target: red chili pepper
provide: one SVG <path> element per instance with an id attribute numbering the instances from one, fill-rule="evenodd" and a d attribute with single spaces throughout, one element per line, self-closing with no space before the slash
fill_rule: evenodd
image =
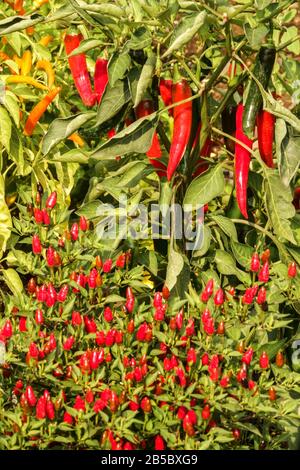
<path id="1" fill-rule="evenodd" d="M 42 208 L 42 213 L 43 221 L 44 225 L 50 225 L 51 221 L 51 220 L 46 208 L 44 208 L 43 210 Z"/>
<path id="2" fill-rule="evenodd" d="M 57 296 L 58 303 L 59 302 L 64 302 L 66 300 L 69 288 L 68 285 L 63 285 L 60 290 Z"/>
<path id="3" fill-rule="evenodd" d="M 265 287 L 262 286 L 259 290 L 257 296 L 257 303 L 260 305 L 264 304 L 266 300 L 266 291 Z"/>
<path id="4" fill-rule="evenodd" d="M 44 324 L 43 323 L 44 319 L 43 318 L 43 311 L 41 309 L 37 309 L 35 313 L 35 320 L 38 325 Z"/>
<path id="5" fill-rule="evenodd" d="M 36 234 L 34 234 L 32 240 L 32 250 L 34 254 L 40 254 L 42 250 L 42 247 L 40 239 L 38 235 Z"/>
<path id="6" fill-rule="evenodd" d="M 251 259 L 250 271 L 251 270 L 253 272 L 258 272 L 260 268 L 260 261 L 258 253 L 254 253 Z"/>
<path id="7" fill-rule="evenodd" d="M 159 83 L 159 87 L 160 95 L 166 107 L 170 106 L 172 103 L 172 89 L 173 81 L 170 79 L 165 79 L 161 78 Z M 169 115 L 173 115 L 173 109 L 169 109 Z"/>
<path id="8" fill-rule="evenodd" d="M 51 209 L 53 209 L 55 207 L 57 200 L 57 193 L 58 192 L 54 191 L 48 197 L 46 201 L 46 208 Z"/>
<path id="9" fill-rule="evenodd" d="M 37 400 L 34 392 L 32 386 L 28 385 L 30 386 L 27 386 L 25 392 L 25 396 L 28 402 L 28 403 L 31 407 L 35 406 Z"/>
<path id="10" fill-rule="evenodd" d="M 108 60 L 102 58 L 98 58 L 96 61 L 95 67 L 94 82 L 94 90 L 96 97 L 97 102 L 100 103 L 102 97 L 108 82 Z"/>
<path id="11" fill-rule="evenodd" d="M 250 347 L 243 355 L 242 360 L 242 362 L 248 365 L 250 365 L 250 364 L 252 360 L 253 354 L 254 353 L 253 348 Z"/>
<path id="12" fill-rule="evenodd" d="M 259 281 L 265 283 L 269 281 L 269 263 L 267 260 L 263 265 L 263 266 L 260 271 L 258 277 Z"/>
<path id="13" fill-rule="evenodd" d="M 155 131 L 153 138 L 151 146 L 148 151 L 147 155 L 150 159 L 150 163 L 156 168 L 165 170 L 165 166 L 160 162 L 155 160 L 160 158 L 162 154 L 160 145 L 157 133 Z M 136 116 L 138 119 L 149 115 L 154 112 L 153 104 L 151 100 L 142 100 L 136 109 Z M 165 173 L 161 175 L 165 177 Z"/>
<path id="14" fill-rule="evenodd" d="M 222 288 L 219 288 L 216 292 L 214 298 L 214 303 L 217 307 L 218 306 L 223 304 L 225 299 L 224 298 L 224 292 Z"/>
<path id="15" fill-rule="evenodd" d="M 66 351 L 67 351 L 71 350 L 73 346 L 75 341 L 74 336 L 69 336 L 71 337 L 67 338 L 63 345 L 63 349 Z"/>
<path id="16" fill-rule="evenodd" d="M 274 167 L 273 156 L 273 146 L 274 136 L 275 120 L 275 116 L 267 111 L 263 110 L 258 113 L 257 120 L 258 142 L 260 155 L 262 159 L 268 167 L 272 168 Z"/>
<path id="17" fill-rule="evenodd" d="M 112 259 L 110 258 L 106 260 L 103 264 L 103 272 L 105 273 L 109 273 L 111 271 L 112 267 Z"/>
<path id="18" fill-rule="evenodd" d="M 73 241 L 76 241 L 78 238 L 79 232 L 79 228 L 78 223 L 73 223 L 73 224 L 70 231 L 71 237 Z"/>
<path id="19" fill-rule="evenodd" d="M 241 144 L 236 143 L 235 150 L 235 172 L 236 194 L 238 204 L 241 212 L 244 217 L 248 219 L 247 206 L 247 193 L 248 177 L 250 162 L 250 152 L 240 145 Z M 240 141 L 246 145 L 251 149 L 254 142 L 248 138 L 244 133 L 242 124 L 244 108 L 242 103 L 238 105 L 236 115 L 236 139 Z"/>
<path id="20" fill-rule="evenodd" d="M 173 136 L 170 149 L 170 153 L 167 171 L 167 179 L 170 181 L 180 162 L 183 157 L 190 138 L 192 119 L 192 101 L 187 102 L 187 103 L 176 106 L 173 111 L 174 119 L 174 127 Z M 173 104 L 184 100 L 192 96 L 191 88 L 186 80 L 183 79 L 172 85 L 172 100 Z"/>
<path id="21" fill-rule="evenodd" d="M 295 262 L 291 262 L 288 267 L 288 276 L 289 278 L 293 278 L 297 276 L 297 266 Z"/>
<path id="22" fill-rule="evenodd" d="M 260 366 L 262 369 L 267 369 L 269 366 L 269 359 L 268 355 L 264 350 L 261 354 L 261 355 L 259 360 Z"/>
<path id="23" fill-rule="evenodd" d="M 71 71 L 75 85 L 81 98 L 83 102 L 86 106 L 93 106 L 96 100 L 96 96 L 92 89 L 88 71 L 87 66 L 85 54 L 79 54 L 68 58 L 68 60 Z M 83 38 L 81 34 L 67 34 L 64 39 L 65 48 L 67 55 L 68 55 L 79 46 Z"/>
<path id="24" fill-rule="evenodd" d="M 79 226 L 80 230 L 84 232 L 88 229 L 88 223 L 87 219 L 83 216 L 80 217 Z"/>
<path id="25" fill-rule="evenodd" d="M 48 419 L 53 420 L 54 420 L 55 416 L 55 412 L 54 405 L 51 399 L 47 399 L 46 404 L 46 414 Z"/>

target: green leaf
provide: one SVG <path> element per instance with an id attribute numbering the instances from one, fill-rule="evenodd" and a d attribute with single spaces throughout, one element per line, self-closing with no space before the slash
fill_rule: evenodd
<path id="1" fill-rule="evenodd" d="M 284 119 L 287 122 L 298 132 L 300 132 L 300 120 L 287 108 L 280 104 L 280 102 L 275 100 L 272 95 L 265 92 L 261 86 L 260 90 L 263 96 L 264 102 L 264 109 L 277 117 Z"/>
<path id="2" fill-rule="evenodd" d="M 25 176 L 31 172 L 31 168 L 30 164 L 25 163 L 24 159 L 23 144 L 22 140 L 15 126 L 13 124 L 12 129 L 10 144 L 10 156 L 17 166 L 17 175 Z"/>
<path id="3" fill-rule="evenodd" d="M 258 358 L 262 352 L 265 351 L 268 355 L 270 360 L 271 360 L 276 356 L 277 352 L 283 349 L 283 347 L 287 340 L 285 339 L 281 339 L 283 340 L 278 340 L 266 343 L 261 345 L 256 352 Z"/>
<path id="4" fill-rule="evenodd" d="M 286 124 L 284 120 L 280 118 L 276 120 L 275 134 L 276 144 L 276 151 L 280 176 L 282 181 L 285 186 L 289 186 L 292 179 L 295 175 L 299 167 L 300 161 L 299 157 L 300 149 L 300 133 L 295 131 L 293 127 L 288 124 Z"/>
<path id="5" fill-rule="evenodd" d="M 2 143 L 8 154 L 10 150 L 10 141 L 12 129 L 12 123 L 9 115 L 7 111 L 4 107 L 0 105 L 0 146 Z"/>
<path id="6" fill-rule="evenodd" d="M 110 84 L 112 88 L 116 83 L 119 80 L 123 79 L 126 73 L 129 68 L 131 63 L 131 59 L 129 54 L 125 53 L 121 53 L 116 52 L 111 58 L 108 65 L 109 84 Z"/>
<path id="7" fill-rule="evenodd" d="M 151 145 L 156 125 L 158 118 L 155 113 L 140 119 L 124 129 L 99 148 L 93 152 L 90 156 L 91 159 L 99 160 L 104 159 L 113 159 L 119 155 L 124 155 L 130 153 L 146 153 Z"/>
<path id="8" fill-rule="evenodd" d="M 42 145 L 42 151 L 44 155 L 48 154 L 50 150 L 60 142 L 68 137 L 83 125 L 92 119 L 96 116 L 96 112 L 87 112 L 64 118 L 59 118 L 52 121 L 46 134 L 44 137 Z"/>
<path id="9" fill-rule="evenodd" d="M 237 233 L 236 228 L 234 224 L 229 218 L 219 215 L 212 215 L 211 217 L 217 224 L 227 236 L 231 238 L 233 241 L 237 241 Z"/>
<path id="10" fill-rule="evenodd" d="M 205 22 L 207 17 L 206 11 L 203 11 L 198 14 L 187 16 L 182 19 L 179 24 L 175 29 L 171 38 L 169 46 L 166 52 L 162 56 L 162 58 L 166 57 L 175 51 L 179 49 L 190 41 L 202 26 L 206 24 Z"/>
<path id="11" fill-rule="evenodd" d="M 118 80 L 113 87 L 108 83 L 105 90 L 100 103 L 97 114 L 96 127 L 107 121 L 117 114 L 130 99 L 131 97 L 127 81 Z"/>
<path id="12" fill-rule="evenodd" d="M 250 261 L 252 256 L 254 252 L 254 250 L 251 246 L 243 244 L 237 242 L 232 240 L 231 242 L 231 246 L 233 254 L 238 263 L 242 266 L 247 269 L 249 269 Z"/>
<path id="13" fill-rule="evenodd" d="M 21 296 L 20 295 L 23 291 L 23 284 L 18 274 L 14 269 L 10 268 L 7 269 L 2 271 L 3 276 L 6 283 L 9 288 L 13 294 L 17 297 Z"/>
<path id="14" fill-rule="evenodd" d="M 203 205 L 209 202 L 213 199 L 219 195 L 224 192 L 225 182 L 223 172 L 222 165 L 216 165 L 207 171 L 203 174 L 194 179 L 187 189 L 184 200 L 184 204 Z"/>
<path id="15" fill-rule="evenodd" d="M 92 49 L 94 49 L 102 45 L 104 43 L 100 40 L 92 39 L 88 39 L 83 41 L 82 41 L 78 47 L 71 52 L 68 57 L 71 57 L 78 54 L 87 52 L 88 51 Z"/>
<path id="16" fill-rule="evenodd" d="M 88 154 L 84 152 L 80 149 L 73 149 L 63 154 L 59 154 L 54 157 L 52 161 L 57 162 L 68 163 L 73 163 L 88 164 Z"/>
<path id="17" fill-rule="evenodd" d="M 127 169 L 123 174 L 119 180 L 116 185 L 116 187 L 120 188 L 136 186 L 138 183 L 142 178 L 147 168 L 147 164 L 142 162 L 137 161 L 135 162 L 129 162 L 131 163 L 130 168 Z"/>
<path id="18" fill-rule="evenodd" d="M 265 189 L 264 196 L 265 194 L 265 202 L 268 214 L 269 217 L 273 225 L 274 230 L 277 236 L 286 239 L 295 245 L 295 241 L 289 220 L 295 215 L 295 209 L 292 203 L 293 196 L 289 188 L 285 187 L 276 171 L 265 167 L 264 169 L 265 179 L 264 183 Z"/>
<path id="19" fill-rule="evenodd" d="M 81 8 L 91 12 L 95 12 L 99 13 L 103 15 L 113 16 L 114 17 L 119 18 L 125 15 L 125 11 L 120 7 L 111 3 L 93 4 L 89 4 L 80 1 L 78 2 Z"/>
<path id="20" fill-rule="evenodd" d="M 264 24 L 261 24 L 257 27 L 253 28 L 249 23 L 246 23 L 244 27 L 245 33 L 248 40 L 250 44 L 253 49 L 258 49 L 261 45 L 266 35 L 268 34 L 269 30 Z"/>
<path id="21" fill-rule="evenodd" d="M 257 8 L 259 10 L 263 10 L 269 6 L 273 1 L 274 0 L 255 0 L 255 8 Z"/>
<path id="22" fill-rule="evenodd" d="M 249 284 L 250 280 L 250 275 L 238 269 L 236 265 L 235 261 L 231 255 L 225 251 L 217 248 L 215 255 L 215 261 L 217 265 L 217 268 L 220 273 L 224 275 L 236 275 L 244 284 Z"/>
<path id="23" fill-rule="evenodd" d="M 141 102 L 148 87 L 151 85 L 152 81 L 153 73 L 156 63 L 156 56 L 152 53 L 147 59 L 147 60 L 142 69 L 137 85 L 136 93 L 135 96 L 134 107 L 137 107 L 140 102 Z"/>
<path id="24" fill-rule="evenodd" d="M 139 27 L 132 35 L 131 39 L 126 42 L 124 46 L 124 52 L 128 52 L 131 50 L 139 50 L 144 49 L 150 46 L 152 41 L 151 35 L 148 29 L 144 27 Z"/>
<path id="25" fill-rule="evenodd" d="M 170 245 L 168 263 L 167 268 L 166 279 L 165 283 L 168 288 L 170 292 L 175 288 L 175 290 L 180 289 L 184 291 L 185 289 L 185 284 L 186 283 L 182 282 L 184 278 L 187 279 L 187 271 L 189 268 L 187 261 L 184 256 L 175 250 L 172 243 Z"/>
<path id="26" fill-rule="evenodd" d="M 193 256 L 194 258 L 201 257 L 205 255 L 209 249 L 211 244 L 212 235 L 210 227 L 204 225 L 203 230 L 203 243 L 201 248 L 200 249 L 193 252 Z"/>
<path id="27" fill-rule="evenodd" d="M 29 16 L 11 16 L 0 21 L 0 36 L 6 35 L 13 32 L 23 30 L 29 27 L 39 23 L 43 21 L 44 17 L 39 14 L 35 13 Z"/>
<path id="28" fill-rule="evenodd" d="M 9 91 L 7 90 L 5 94 L 4 102 L 3 103 L 5 107 L 13 119 L 17 127 L 19 127 L 20 119 L 20 111 L 18 101 L 15 95 Z"/>
<path id="29" fill-rule="evenodd" d="M 0 173 L 0 258 L 2 257 L 2 253 L 6 250 L 6 244 L 9 238 L 10 238 L 12 223 L 10 212 L 7 206 L 5 199 L 5 189 L 4 178 Z"/>

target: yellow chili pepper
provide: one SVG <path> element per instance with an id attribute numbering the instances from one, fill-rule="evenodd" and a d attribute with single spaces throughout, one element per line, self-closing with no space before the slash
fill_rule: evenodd
<path id="1" fill-rule="evenodd" d="M 32 64 L 32 53 L 28 50 L 26 50 L 23 55 L 21 61 L 22 59 L 21 66 L 21 75 L 25 76 L 29 74 L 31 70 Z"/>
<path id="2" fill-rule="evenodd" d="M 37 9 L 41 7 L 43 5 L 47 3 L 48 3 L 49 0 L 36 0 L 34 3 L 35 8 Z"/>
<path id="3" fill-rule="evenodd" d="M 51 89 L 54 83 L 55 78 L 55 74 L 51 63 L 47 60 L 39 60 L 36 65 L 37 69 L 41 69 L 45 71 L 47 75 L 47 83 L 49 88 Z"/>
<path id="4" fill-rule="evenodd" d="M 29 115 L 25 124 L 24 130 L 24 134 L 28 136 L 32 135 L 33 131 L 37 124 L 39 120 L 42 116 L 50 104 L 61 90 L 61 87 L 56 87 L 49 91 L 49 92 L 32 110 Z"/>
<path id="5" fill-rule="evenodd" d="M 7 84 L 16 84 L 21 83 L 31 85 L 35 87 L 36 88 L 43 90 L 48 90 L 48 87 L 29 76 L 26 76 L 19 75 L 15 76 L 7 76 L 5 80 Z"/>
<path id="6" fill-rule="evenodd" d="M 68 138 L 68 140 L 70 140 L 77 144 L 79 147 L 83 147 L 85 144 L 84 140 L 80 137 L 78 133 L 75 133 L 71 134 Z"/>
<path id="7" fill-rule="evenodd" d="M 53 36 L 51 35 L 47 35 L 45 36 L 39 40 L 39 44 L 46 47 L 49 43 L 53 41 Z"/>

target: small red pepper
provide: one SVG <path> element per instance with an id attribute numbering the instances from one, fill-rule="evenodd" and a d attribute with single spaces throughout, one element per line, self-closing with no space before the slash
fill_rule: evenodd
<path id="1" fill-rule="evenodd" d="M 46 201 L 46 208 L 51 209 L 53 209 L 55 207 L 57 200 L 57 193 L 58 192 L 54 191 L 48 197 Z"/>
<path id="2" fill-rule="evenodd" d="M 98 58 L 96 61 L 95 67 L 94 82 L 94 90 L 96 97 L 97 102 L 100 103 L 101 100 L 106 87 L 108 82 L 108 60 L 102 58 Z"/>
<path id="3" fill-rule="evenodd" d="M 247 150 L 238 143 L 236 143 L 235 150 L 235 173 L 236 195 L 238 204 L 241 212 L 244 217 L 248 220 L 247 205 L 247 191 L 249 168 L 251 159 L 250 158 L 250 151 Z M 242 122 L 243 118 L 244 107 L 242 103 L 240 103 L 237 108 L 236 117 L 236 139 L 246 145 L 252 150 L 253 141 L 251 140 L 244 134 Z"/>
<path id="4" fill-rule="evenodd" d="M 184 155 L 190 137 L 192 120 L 192 101 L 174 107 L 173 115 L 174 117 L 174 128 L 167 171 L 167 179 L 170 181 Z M 180 81 L 172 85 L 172 102 L 174 104 L 189 98 L 192 96 L 191 88 L 186 80 L 182 79 Z"/>
<path id="5" fill-rule="evenodd" d="M 92 89 L 88 71 L 87 66 L 85 54 L 78 54 L 68 58 L 68 60 L 74 82 L 80 96 L 85 106 L 93 106 L 96 100 L 96 96 Z M 64 39 L 65 48 L 67 55 L 68 55 L 79 46 L 83 38 L 82 34 L 67 34 Z"/>
<path id="6" fill-rule="evenodd" d="M 34 254 L 40 254 L 42 250 L 42 247 L 40 239 L 38 235 L 36 234 L 34 234 L 32 240 L 32 250 Z"/>
<path id="7" fill-rule="evenodd" d="M 268 167 L 272 168 L 274 167 L 273 156 L 273 145 L 274 137 L 275 119 L 274 115 L 267 111 L 263 110 L 258 113 L 257 120 L 258 142 L 260 155 L 262 159 Z"/>

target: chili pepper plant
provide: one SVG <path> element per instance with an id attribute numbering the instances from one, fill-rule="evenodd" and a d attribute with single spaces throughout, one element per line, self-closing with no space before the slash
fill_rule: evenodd
<path id="1" fill-rule="evenodd" d="M 90 0 L 10 1 L 1 2 L 0 35 L 0 292 L 0 449 L 110 449 L 114 450 L 299 449 L 299 349 L 300 339 L 299 162 L 300 116 L 298 100 L 300 43 L 298 34 L 299 14 L 296 1 L 224 2 L 167 0 L 96 2 Z M 181 219 L 171 214 L 168 233 L 155 237 L 150 222 L 153 206 L 160 209 L 157 227 L 164 227 L 163 208 L 174 206 L 183 210 Z M 200 228 L 200 244 L 190 238 Z M 143 225 L 139 216 L 145 208 L 147 223 Z M 186 219 L 186 207 L 193 208 Z"/>

